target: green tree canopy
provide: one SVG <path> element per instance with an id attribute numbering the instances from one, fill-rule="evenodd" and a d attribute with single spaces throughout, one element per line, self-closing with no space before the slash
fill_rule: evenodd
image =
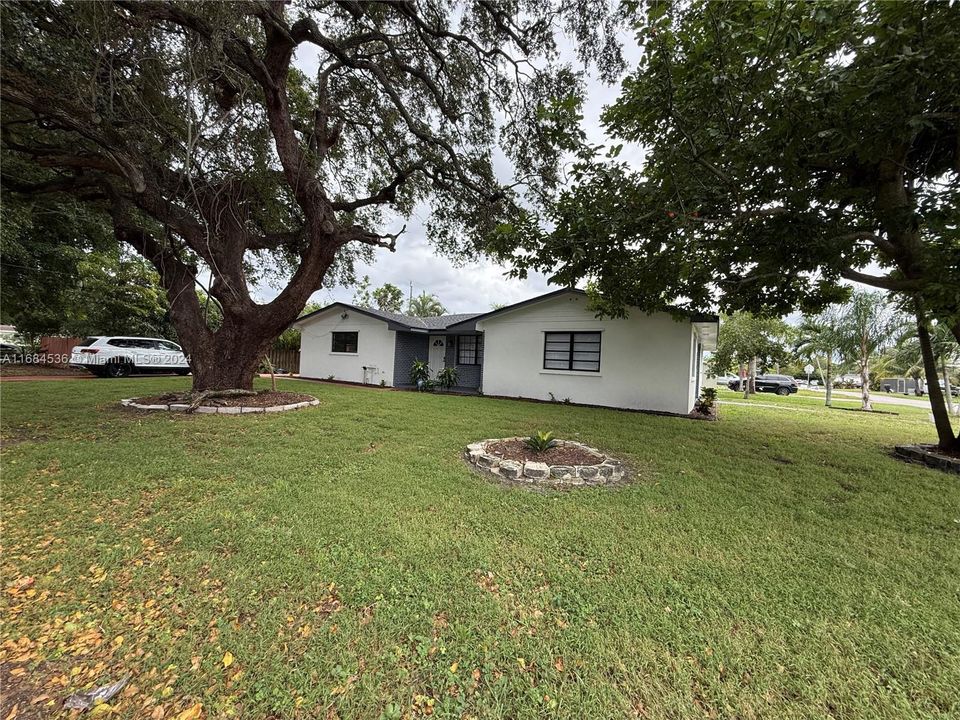
<path id="1" fill-rule="evenodd" d="M 438 248 L 449 253 L 472 254 L 492 228 L 516 214 L 522 186 L 531 203 L 558 182 L 558 152 L 538 111 L 559 93 L 579 93 L 583 76 L 559 59 L 556 40 L 559 29 L 574 44 L 580 65 L 593 64 L 607 80 L 621 71 L 615 16 L 603 0 L 510 2 L 328 3 L 300 2 L 5 2 L 2 6 L 2 189 L 31 198 L 46 196 L 83 202 L 108 223 L 116 237 L 152 263 L 160 275 L 179 334 L 192 355 L 195 388 L 251 387 L 253 374 L 266 348 L 295 319 L 312 292 L 376 248 L 396 248 L 389 223 L 424 201 L 433 208 L 427 230 Z M 208 327 L 195 291 L 198 275 L 214 274 L 210 290 L 224 316 L 218 329 Z M 279 294 L 266 304 L 251 296 L 251 279 L 274 267 L 285 271 Z M 501 183 L 493 169 L 494 147 L 500 145 L 521 185 Z"/>
<path id="2" fill-rule="evenodd" d="M 602 118 L 612 139 L 640 144 L 646 152 L 642 171 L 585 145 L 575 130 L 560 139 L 579 154 L 571 185 L 544 219 L 533 214 L 500 228 L 491 246 L 524 273 L 529 267 L 552 271 L 559 285 L 593 277 L 609 304 L 657 309 L 678 301 L 691 310 L 723 309 L 782 314 L 800 307 L 815 311 L 846 297 L 843 277 L 922 299 L 926 310 L 950 325 L 960 340 L 960 239 L 958 225 L 960 190 L 960 42 L 960 5 L 949 3 L 657 2 L 631 5 L 642 59 Z M 877 275 L 862 270 L 873 262 L 883 270 Z"/>
<path id="3" fill-rule="evenodd" d="M 390 283 L 386 283 L 373 291 L 371 294 L 378 309 L 389 312 L 401 313 L 403 306 L 403 293 L 400 288 Z"/>
<path id="4" fill-rule="evenodd" d="M 790 359 L 789 339 L 792 330 L 780 319 L 756 316 L 746 312 L 738 311 L 722 319 L 717 348 L 711 359 L 714 371 L 718 374 L 729 371 L 739 364 L 746 364 L 755 359 L 761 367 L 770 367 L 776 364 L 785 363 Z"/>
<path id="5" fill-rule="evenodd" d="M 113 334 L 177 337 L 169 321 L 168 304 L 154 267 L 139 256 L 120 249 L 113 240 L 111 231 L 99 217 L 81 204 L 41 202 L 25 205 L 11 198 L 4 202 L 4 220 L 0 237 L 0 305 L 3 321 L 14 324 L 22 335 L 33 340 L 42 335 L 60 334 L 78 336 Z"/>

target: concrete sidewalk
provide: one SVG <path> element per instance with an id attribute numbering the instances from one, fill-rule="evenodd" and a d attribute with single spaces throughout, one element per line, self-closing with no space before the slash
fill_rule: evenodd
<path id="1" fill-rule="evenodd" d="M 870 398 L 872 403 L 887 404 L 916 407 L 931 410 L 929 399 L 926 397 L 920 398 L 886 393 L 882 391 L 871 391 Z M 839 398 L 850 398 L 860 401 L 861 395 L 859 391 L 838 390 L 833 390 L 832 395 Z"/>

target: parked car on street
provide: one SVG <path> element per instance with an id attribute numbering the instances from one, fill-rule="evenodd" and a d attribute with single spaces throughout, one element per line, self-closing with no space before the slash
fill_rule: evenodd
<path id="1" fill-rule="evenodd" d="M 950 391 L 951 396 L 960 396 L 960 385 L 955 384 L 951 382 Z M 945 392 L 945 384 L 942 379 L 938 382 L 942 392 Z"/>
<path id="2" fill-rule="evenodd" d="M 115 336 L 97 336 L 86 338 L 83 343 L 72 348 L 70 362 L 71 367 L 86 369 L 98 376 L 115 378 L 126 377 L 133 373 L 175 373 L 186 376 L 190 371 L 189 364 L 180 346 L 168 340 L 156 338 Z"/>
<path id="3" fill-rule="evenodd" d="M 2 342 L 0 345 L 0 360 L 4 363 L 13 363 L 22 362 L 22 358 L 24 354 L 24 349 L 12 343 Z"/>
<path id="4" fill-rule="evenodd" d="M 715 378 L 717 387 L 729 387 L 730 383 L 738 380 L 737 376 L 728 374 L 718 376 Z"/>
<path id="5" fill-rule="evenodd" d="M 860 389 L 862 386 L 862 379 L 859 374 L 843 374 L 834 379 L 834 387 L 852 389 Z"/>
<path id="6" fill-rule="evenodd" d="M 790 395 L 798 392 L 799 388 L 794 378 L 783 375 L 757 375 L 755 384 L 757 392 L 769 392 L 784 396 Z M 732 390 L 741 390 L 740 379 L 738 377 L 728 385 Z"/>

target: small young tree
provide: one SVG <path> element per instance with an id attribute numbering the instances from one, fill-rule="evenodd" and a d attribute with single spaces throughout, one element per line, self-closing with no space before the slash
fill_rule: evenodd
<path id="1" fill-rule="evenodd" d="M 899 329 L 904 326 L 904 317 L 900 315 L 882 292 L 862 291 L 854 291 L 850 302 L 839 311 L 836 332 L 839 351 L 847 361 L 855 364 L 860 375 L 862 410 L 872 411 L 870 393 L 870 366 L 871 360 L 893 342 Z"/>
<path id="2" fill-rule="evenodd" d="M 715 369 L 725 370 L 735 364 L 739 366 L 739 377 L 748 376 L 747 381 L 740 383 L 746 397 L 755 392 L 755 381 L 758 364 L 768 367 L 777 363 L 786 361 L 789 355 L 785 340 L 789 333 L 789 327 L 781 319 L 760 317 L 744 312 L 738 312 L 726 317 L 721 323 L 717 348 L 712 361 Z"/>
<path id="3" fill-rule="evenodd" d="M 799 341 L 795 349 L 796 354 L 806 360 L 815 362 L 825 389 L 825 405 L 830 406 L 832 401 L 833 367 L 840 343 L 837 331 L 837 320 L 836 313 L 831 310 L 827 310 L 813 317 L 805 317 L 798 330 Z"/>
<path id="4" fill-rule="evenodd" d="M 370 293 L 378 309 L 388 312 L 401 313 L 403 305 L 403 293 L 400 288 L 390 283 L 386 283 Z"/>

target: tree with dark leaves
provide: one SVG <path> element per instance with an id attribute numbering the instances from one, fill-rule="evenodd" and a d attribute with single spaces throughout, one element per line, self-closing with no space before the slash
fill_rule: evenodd
<path id="1" fill-rule="evenodd" d="M 85 203 L 108 219 L 117 240 L 132 247 L 155 266 L 169 299 L 171 318 L 192 359 L 195 390 L 251 387 L 254 372 L 267 347 L 295 319 L 312 293 L 379 248 L 395 249 L 397 233 L 387 231 L 393 218 L 407 216 L 418 202 L 432 203 L 428 230 L 439 251 L 461 256 L 475 254 L 491 229 L 513 217 L 523 199 L 535 205 L 558 182 L 557 154 L 539 118 L 554 97 L 578 92 L 582 74 L 559 61 L 556 39 L 561 32 L 575 44 L 580 65 L 595 65 L 607 80 L 621 71 L 615 18 L 606 1 L 545 2 L 541 0 L 361 2 L 138 2 L 7 2 L 2 4 L 2 187 L 27 199 L 53 195 Z M 208 327 L 195 289 L 208 274 L 213 280 L 203 290 L 216 300 L 223 317 L 218 329 Z M 279 294 L 268 303 L 257 303 L 250 286 L 265 275 L 282 277 Z M 497 144 L 513 164 L 515 175 L 507 185 L 494 174 L 492 158 Z"/>

